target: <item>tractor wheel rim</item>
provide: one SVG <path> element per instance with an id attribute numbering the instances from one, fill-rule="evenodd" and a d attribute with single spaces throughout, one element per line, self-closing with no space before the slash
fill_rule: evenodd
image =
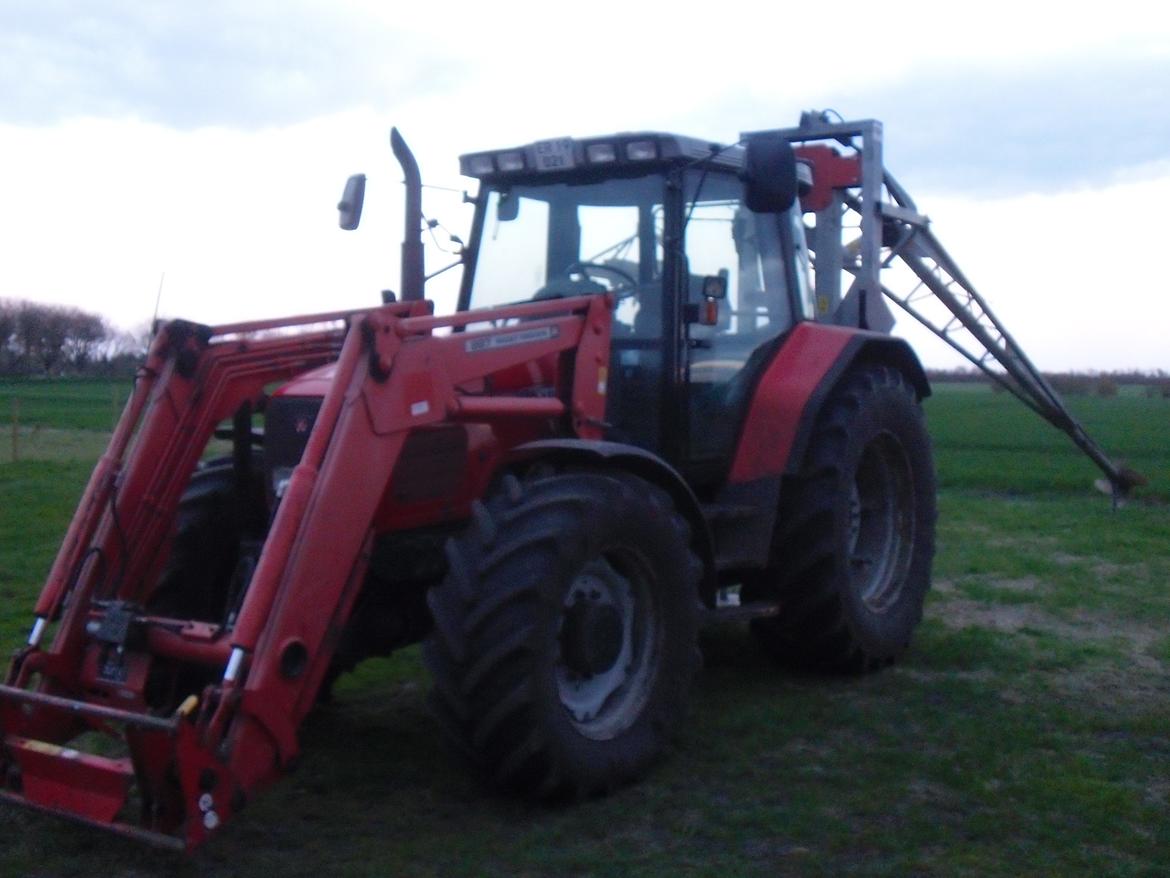
<path id="1" fill-rule="evenodd" d="M 649 585 L 637 562 L 612 563 L 620 559 L 604 556 L 585 564 L 566 590 L 558 631 L 559 655 L 554 669 L 560 702 L 579 731 L 587 737 L 604 740 L 615 736 L 635 722 L 647 697 L 654 664 L 653 644 L 657 635 Z"/>
<path id="2" fill-rule="evenodd" d="M 871 611 L 882 614 L 897 602 L 909 567 L 915 533 L 912 477 L 909 462 L 900 443 L 891 434 L 881 434 L 866 446 L 859 461 L 848 507 L 848 551 L 850 580 L 855 592 Z"/>

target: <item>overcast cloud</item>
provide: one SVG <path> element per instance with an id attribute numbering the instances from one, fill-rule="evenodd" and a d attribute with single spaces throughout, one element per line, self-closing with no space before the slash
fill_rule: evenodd
<path id="1" fill-rule="evenodd" d="M 1153 223 L 1124 221 L 1170 198 L 1170 27 L 1136 0 L 1112 0 L 1108 10 L 991 0 L 941 9 L 934 0 L 840 0 L 832 5 L 746 4 L 714 13 L 709 5 L 595 0 L 566 16 L 538 0 L 393 4 L 378 0 L 253 0 L 242 2 L 0 0 L 0 243 L 0 296 L 91 306 L 128 327 L 149 318 L 164 270 L 162 313 L 213 323 L 368 304 L 397 282 L 402 194 L 386 140 L 390 124 L 400 125 L 417 153 L 426 183 L 473 188 L 457 175 L 457 154 L 557 136 L 658 128 L 728 142 L 742 131 L 795 125 L 802 108 L 834 108 L 846 117 L 883 120 L 887 164 L 936 223 L 934 230 L 1042 367 L 1166 368 L 1170 294 L 1145 261 L 1117 255 L 1161 252 L 1165 231 Z M 334 208 L 345 174 L 370 173 L 366 213 L 357 236 L 337 231 Z M 467 210 L 456 193 L 426 190 L 427 211 L 463 235 Z M 450 308 L 458 272 L 448 272 L 427 288 L 442 310 Z M 431 249 L 426 259 L 432 271 L 450 258 Z M 1124 310 L 1103 309 L 1104 297 L 1127 302 Z M 924 343 L 926 362 L 947 363 Z"/>
<path id="2" fill-rule="evenodd" d="M 499 21 L 451 13 L 462 26 L 443 34 L 443 17 L 409 20 L 361 4 L 292 2 L 106 3 L 86 9 L 66 0 L 17 0 L 0 6 L 0 120 L 19 125 L 50 125 L 76 117 L 142 120 L 181 130 L 211 126 L 243 130 L 290 124 L 361 107 L 385 112 L 408 102 L 419 104 L 462 88 L 479 89 L 477 103 L 498 114 L 539 107 L 530 120 L 566 115 L 572 119 L 596 117 L 606 107 L 617 122 L 642 114 L 636 128 L 661 118 L 704 119 L 702 135 L 727 139 L 743 128 L 795 124 L 797 107 L 831 106 L 847 117 L 877 117 L 887 123 L 889 163 L 911 183 L 941 191 L 991 197 L 1101 185 L 1139 176 L 1170 161 L 1170 54 L 1145 46 L 1137 52 L 1044 52 L 994 64 L 957 52 L 891 53 L 867 75 L 844 78 L 828 66 L 814 78 L 775 66 L 756 46 L 758 36 L 734 28 L 726 33 L 745 43 L 742 58 L 716 56 L 723 65 L 680 64 L 675 81 L 654 74 L 653 101 L 639 103 L 635 87 L 652 68 L 644 45 L 656 19 L 631 13 L 626 30 L 599 27 L 614 9 L 556 34 L 527 40 L 519 27 L 504 40 L 475 32 Z M 562 96 L 552 86 L 569 72 L 592 89 L 540 107 L 541 99 Z M 799 51 L 816 56 L 815 46 L 790 50 L 792 71 L 808 70 Z"/>
<path id="3" fill-rule="evenodd" d="M 872 91 L 840 98 L 884 121 L 889 132 L 888 158 L 893 168 L 905 168 L 919 184 L 937 190 L 992 196 L 1058 191 L 1113 183 L 1144 173 L 1167 169 L 1170 151 L 1170 58 L 1116 58 L 1069 58 L 1040 67 L 977 68 L 959 67 L 922 73 Z M 913 132 L 913 137 L 898 137 L 899 130 Z"/>
<path id="4" fill-rule="evenodd" d="M 48 125 L 75 117 L 133 118 L 179 129 L 213 126 L 248 129 L 298 122 L 324 114 L 385 103 L 397 95 L 421 96 L 438 91 L 461 75 L 458 59 L 411 39 L 376 18 L 361 16 L 344 3 L 325 5 L 296 0 L 256 0 L 246 3 L 217 0 L 183 3 L 109 2 L 85 6 L 66 0 L 8 0 L 0 8 L 0 118 L 15 124 Z"/>
<path id="5" fill-rule="evenodd" d="M 760 116 L 760 91 L 727 94 L 704 109 L 707 120 L 716 120 L 731 133 L 746 129 L 745 118 L 754 120 L 763 127 L 796 126 L 800 109 L 837 109 L 846 119 L 875 118 L 884 122 L 886 163 L 902 182 L 912 188 L 979 197 L 1000 197 L 1031 193 L 1054 193 L 1164 174 L 1170 163 L 1170 56 L 1110 56 L 1049 58 L 1042 64 L 975 65 L 969 61 L 926 60 L 890 79 L 861 78 L 846 87 L 824 88 L 811 81 L 802 104 L 793 105 L 785 94 L 769 102 L 776 109 L 767 120 Z"/>

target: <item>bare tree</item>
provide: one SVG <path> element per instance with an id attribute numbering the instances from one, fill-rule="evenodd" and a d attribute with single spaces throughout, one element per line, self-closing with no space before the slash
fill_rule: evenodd
<path id="1" fill-rule="evenodd" d="M 104 318 L 74 307 L 47 305 L 25 301 L 0 301 L 0 371 L 9 374 L 31 373 L 58 374 L 67 371 L 85 371 L 102 357 L 103 347 L 114 333 Z"/>

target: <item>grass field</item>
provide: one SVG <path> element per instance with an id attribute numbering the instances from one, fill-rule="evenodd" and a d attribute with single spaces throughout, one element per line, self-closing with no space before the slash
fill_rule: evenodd
<path id="1" fill-rule="evenodd" d="M 1073 402 L 1094 436 L 1152 481 L 1136 500 L 1116 511 L 1088 487 L 1098 473 L 1067 441 L 1012 400 L 980 388 L 941 387 L 928 404 L 940 482 L 939 548 L 925 622 L 904 662 L 864 679 L 827 679 L 779 670 L 762 655 L 745 631 L 732 627 L 709 633 L 690 719 L 669 759 L 644 782 L 607 798 L 554 809 L 527 806 L 482 790 L 444 749 L 425 707 L 426 678 L 416 649 L 365 666 L 339 684 L 336 702 L 314 714 L 303 730 L 304 757 L 298 770 L 257 801 L 190 862 L 10 808 L 1 809 L 0 875 L 75 876 L 720 875 L 1170 875 L 1170 446 L 1170 401 L 1130 395 Z M 26 635 L 32 603 L 112 416 L 110 384 L 19 388 L 26 427 L 67 433 L 74 450 L 0 463 L 0 645 L 10 650 Z"/>

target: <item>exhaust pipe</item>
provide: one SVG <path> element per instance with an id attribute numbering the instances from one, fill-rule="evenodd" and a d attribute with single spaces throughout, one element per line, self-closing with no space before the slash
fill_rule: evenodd
<path id="1" fill-rule="evenodd" d="M 421 178 L 416 159 L 396 127 L 391 130 L 391 142 L 392 150 L 404 173 L 406 194 L 404 226 L 405 230 L 402 248 L 401 273 L 401 300 L 406 301 L 423 300 L 425 276 L 422 236 Z"/>

